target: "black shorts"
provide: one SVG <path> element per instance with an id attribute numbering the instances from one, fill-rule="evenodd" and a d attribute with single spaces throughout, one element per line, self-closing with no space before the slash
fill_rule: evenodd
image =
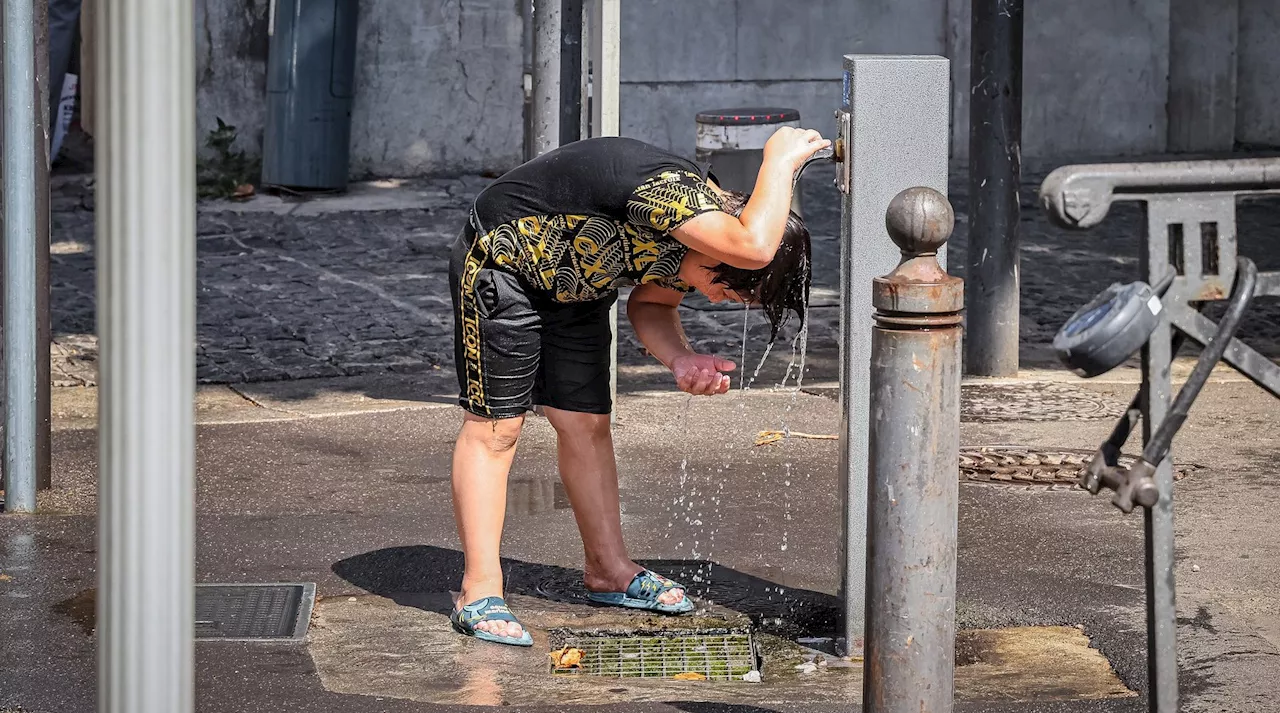
<path id="1" fill-rule="evenodd" d="M 450 286 L 454 308 L 455 361 L 460 391 L 459 404 L 473 414 L 493 418 L 517 417 L 536 405 L 583 413 L 608 414 L 612 408 L 610 369 L 612 337 L 609 314 L 618 297 L 616 291 L 604 299 L 579 303 L 560 303 L 528 287 L 520 278 L 491 264 L 476 243 L 476 231 L 468 224 L 455 243 L 450 263 Z"/>

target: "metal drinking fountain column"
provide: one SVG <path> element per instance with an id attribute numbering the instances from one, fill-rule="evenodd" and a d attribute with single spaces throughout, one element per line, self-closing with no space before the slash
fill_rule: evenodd
<path id="1" fill-rule="evenodd" d="M 950 142 L 950 63 L 944 56 L 847 55 L 844 59 L 843 102 L 837 116 L 841 153 L 836 182 L 842 193 L 840 375 L 841 426 L 840 481 L 845 512 L 841 554 L 843 615 L 841 649 L 856 654 L 863 649 L 865 606 L 872 593 L 866 590 L 868 471 L 871 421 L 872 281 L 896 269 L 902 255 L 886 230 L 885 210 L 902 190 L 926 186 L 946 196 Z M 945 252 L 939 250 L 938 260 L 945 268 Z"/>

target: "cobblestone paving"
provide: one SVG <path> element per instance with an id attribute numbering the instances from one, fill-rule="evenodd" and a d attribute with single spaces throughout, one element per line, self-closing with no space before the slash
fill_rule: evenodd
<path id="1" fill-rule="evenodd" d="M 306 203 L 292 214 L 217 211 L 202 206 L 198 224 L 198 378 L 204 383 L 233 383 L 452 368 L 452 332 L 447 281 L 448 246 L 463 221 L 470 198 L 485 184 L 484 178 L 426 180 L 414 184 L 419 208 L 408 210 L 323 212 Z M 1063 320 L 1108 283 L 1134 279 L 1143 216 L 1135 206 L 1118 206 L 1102 227 L 1083 234 L 1053 228 L 1033 203 L 1042 175 L 1029 175 L 1024 193 L 1021 338 L 1024 364 L 1046 363 L 1048 343 Z M 68 179 L 56 186 L 52 269 L 55 382 L 60 385 L 93 384 L 95 379 L 93 219 L 91 190 L 83 180 Z M 838 331 L 839 202 L 829 171 L 813 170 L 805 180 L 805 211 L 814 239 L 816 271 L 809 341 L 809 379 L 834 378 Z M 684 308 L 686 329 L 696 347 L 733 357 L 742 353 L 743 309 L 716 307 L 697 297 Z M 1239 231 L 1243 250 L 1265 269 L 1280 270 L 1280 201 L 1266 200 L 1241 206 Z M 1280 300 L 1259 300 L 1242 329 L 1241 337 L 1272 357 L 1280 355 Z M 961 275 L 968 243 L 964 173 L 955 171 L 950 194 L 959 216 L 951 245 L 951 269 Z M 623 320 L 620 359 L 623 364 L 651 364 Z M 757 360 L 768 332 L 758 313 L 751 318 L 749 363 Z M 772 360 L 785 366 L 789 350 L 783 342 Z"/>

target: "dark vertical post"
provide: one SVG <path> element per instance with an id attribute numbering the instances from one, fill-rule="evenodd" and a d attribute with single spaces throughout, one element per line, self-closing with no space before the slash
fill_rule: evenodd
<path id="1" fill-rule="evenodd" d="M 583 34 L 583 0 L 561 0 L 561 23 L 560 27 L 561 49 L 559 90 L 560 94 L 560 106 L 559 145 L 564 145 L 581 139 L 582 110 Z"/>
<path id="2" fill-rule="evenodd" d="M 533 148 L 533 75 L 535 34 L 534 23 L 534 5 L 532 0 L 521 0 L 523 34 L 522 51 L 522 84 L 524 92 L 523 115 L 523 127 L 524 136 L 522 157 L 524 162 L 530 160 L 535 156 Z"/>
<path id="3" fill-rule="evenodd" d="M 50 159 L 52 127 L 56 117 L 54 110 L 61 95 L 61 83 L 66 71 L 51 71 L 49 12 L 49 0 L 35 0 L 36 102 L 35 126 L 36 160 L 34 189 L 36 196 L 36 280 L 35 284 L 36 324 L 36 395 L 35 468 L 37 489 L 51 489 L 51 394 L 50 353 L 51 331 L 49 267 L 50 263 L 51 211 L 50 194 Z M 50 82 L 54 77 L 58 83 L 55 88 Z"/>
<path id="4" fill-rule="evenodd" d="M 966 330 L 966 373 L 984 376 L 1011 376 L 1017 374 L 1019 327 L 1019 237 L 1021 162 L 1023 38 L 1023 0 L 974 0 L 972 6 L 972 48 L 970 110 L 970 200 L 969 245 L 966 277 L 969 305 Z"/>
<path id="5" fill-rule="evenodd" d="M 1178 670 L 1176 636 L 1177 621 L 1175 577 L 1174 487 L 1173 456 L 1171 451 L 1157 466 L 1155 477 L 1159 498 L 1154 506 L 1144 510 L 1146 606 L 1147 621 L 1148 709 L 1154 713 L 1175 713 L 1178 709 Z M 1142 420 L 1144 443 L 1148 443 L 1167 417 L 1172 396 L 1171 372 L 1173 332 L 1166 313 L 1142 350 Z M 1140 272 L 1152 285 L 1169 272 L 1169 240 L 1178 239 L 1170 235 L 1170 226 L 1179 223 L 1162 205 L 1147 205 L 1148 233 L 1140 252 Z"/>

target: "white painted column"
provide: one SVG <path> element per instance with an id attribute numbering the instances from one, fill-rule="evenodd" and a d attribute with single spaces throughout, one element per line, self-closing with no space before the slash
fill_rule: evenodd
<path id="1" fill-rule="evenodd" d="M 105 713 L 190 713 L 193 709 L 194 561 L 195 142 L 194 31 L 192 0 L 113 0 L 103 3 L 97 22 L 97 69 L 102 82 L 96 137 L 98 315 L 100 350 L 99 598 L 98 602 L 99 710 Z"/>

